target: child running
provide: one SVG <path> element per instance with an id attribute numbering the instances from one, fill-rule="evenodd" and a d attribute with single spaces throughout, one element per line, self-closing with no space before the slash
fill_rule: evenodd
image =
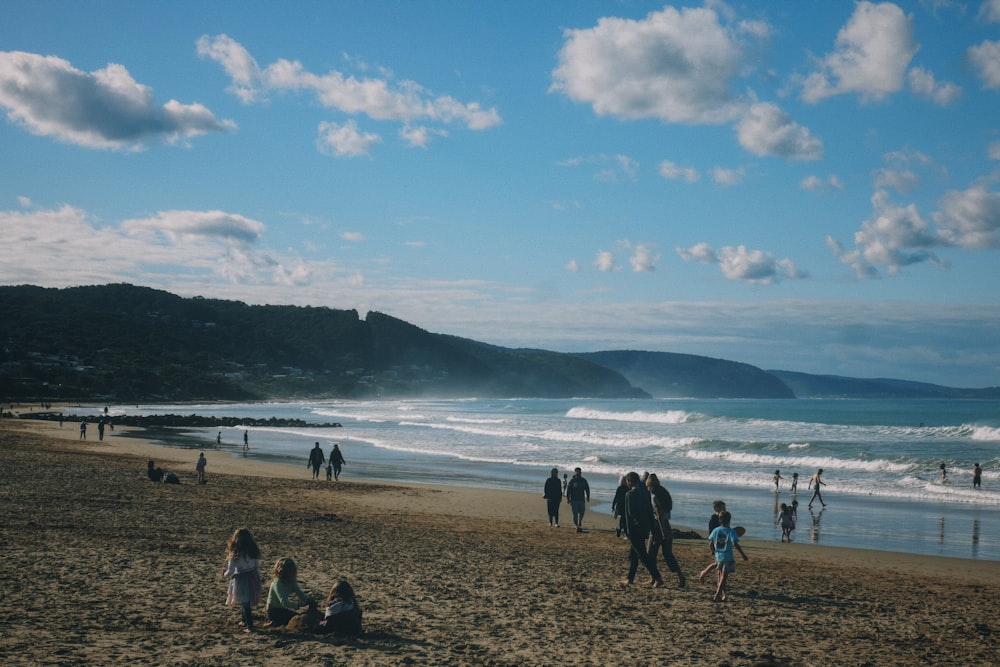
<path id="1" fill-rule="evenodd" d="M 726 509 L 725 501 L 720 500 L 713 501 L 713 513 L 709 519 L 708 528 L 709 534 L 720 525 L 719 517 Z M 699 578 L 700 583 L 704 584 L 709 573 L 718 567 L 714 555 L 711 563 L 700 573 Z"/>
<path id="2" fill-rule="evenodd" d="M 259 571 L 260 550 L 249 529 L 241 528 L 236 530 L 229 540 L 226 549 L 227 567 L 222 570 L 222 577 L 231 577 L 227 592 L 226 604 L 230 606 L 241 605 L 242 615 L 240 623 L 246 633 L 254 632 L 252 609 L 259 601 L 261 589 Z"/>
<path id="3" fill-rule="evenodd" d="M 776 523 L 781 526 L 782 531 L 781 538 L 781 542 L 791 542 L 791 532 L 795 527 L 795 523 L 792 508 L 785 503 L 781 503 L 780 508 L 780 512 Z"/>
<path id="4" fill-rule="evenodd" d="M 285 557 L 277 560 L 272 571 L 272 581 L 270 585 L 266 605 L 267 621 L 263 627 L 281 627 L 287 625 L 296 614 L 297 609 L 310 603 L 308 596 L 302 591 L 297 581 L 297 567 L 293 559 Z M 291 600 L 294 594 L 296 600 Z"/>
<path id="5" fill-rule="evenodd" d="M 730 527 L 731 517 L 729 512 L 725 511 L 719 516 L 721 525 L 713 530 L 709 537 L 710 546 L 716 557 L 718 576 L 718 586 L 713 600 L 718 602 L 727 600 L 727 585 L 730 572 L 735 572 L 736 566 L 734 554 L 734 549 L 739 552 L 745 562 L 748 558 L 738 543 L 739 537 L 736 531 Z"/>

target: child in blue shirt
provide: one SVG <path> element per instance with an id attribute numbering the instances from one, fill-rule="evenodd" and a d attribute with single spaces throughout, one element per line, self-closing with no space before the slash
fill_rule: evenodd
<path id="1" fill-rule="evenodd" d="M 736 569 L 734 550 L 739 552 L 745 562 L 748 558 L 738 543 L 740 538 L 737 533 L 731 526 L 731 514 L 726 510 L 719 517 L 721 525 L 715 528 L 709 536 L 710 546 L 716 558 L 718 575 L 718 586 L 713 601 L 725 601 L 727 596 L 727 587 L 728 575 Z"/>

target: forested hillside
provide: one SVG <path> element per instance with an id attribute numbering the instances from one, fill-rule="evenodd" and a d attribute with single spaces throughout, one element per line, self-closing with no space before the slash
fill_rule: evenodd
<path id="1" fill-rule="evenodd" d="M 544 351 L 500 348 L 457 337 L 431 333 L 387 315 L 371 312 L 363 321 L 355 310 L 288 306 L 249 306 L 243 302 L 180 297 L 163 291 L 123 284 L 53 289 L 30 286 L 0 287 L 3 315 L 0 324 L 0 399 L 51 400 L 109 398 L 125 402 L 160 400 L 244 400 L 299 397 L 444 396 L 582 396 L 611 397 L 644 396 L 619 374 L 581 358 Z"/>

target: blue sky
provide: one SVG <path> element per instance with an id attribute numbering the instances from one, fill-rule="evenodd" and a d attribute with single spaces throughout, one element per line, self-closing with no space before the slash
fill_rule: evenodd
<path id="1" fill-rule="evenodd" d="M 868 377 L 894 377 L 972 387 L 1000 385 L 1000 1 L 651 3 L 642 1 L 176 2 L 4 0 L 0 16 L 0 284 L 63 286 L 130 281 L 183 295 L 385 312 L 427 329 L 503 345 L 569 351 L 640 349 L 690 353 L 743 361 L 765 368 Z"/>

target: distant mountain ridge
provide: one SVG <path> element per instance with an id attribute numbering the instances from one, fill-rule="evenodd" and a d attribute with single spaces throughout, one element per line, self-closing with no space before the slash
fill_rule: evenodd
<path id="1" fill-rule="evenodd" d="M 622 350 L 574 354 L 535 349 L 511 349 L 450 335 L 432 333 L 388 315 L 370 311 L 363 321 L 355 310 L 291 306 L 252 306 L 236 301 L 181 297 L 164 291 L 124 284 L 55 289 L 32 286 L 0 286 L 0 401 L 114 400 L 122 402 L 397 397 L 564 397 L 626 398 L 671 397 L 720 398 L 786 398 L 824 396 L 886 397 L 891 396 L 998 397 L 1000 389 L 962 390 L 900 380 L 864 380 L 781 371 L 766 371 L 744 363 L 684 354 Z"/>

